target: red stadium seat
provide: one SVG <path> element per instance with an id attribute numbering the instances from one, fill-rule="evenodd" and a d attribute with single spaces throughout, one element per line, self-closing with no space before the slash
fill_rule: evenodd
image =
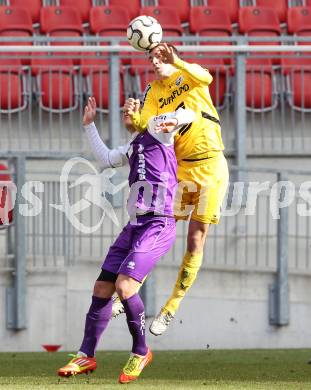
<path id="1" fill-rule="evenodd" d="M 117 6 L 99 6 L 91 9 L 90 16 L 90 29 L 93 34 L 97 34 L 101 36 L 122 36 L 123 38 L 126 36 L 126 32 L 127 26 L 130 20 L 129 12 L 125 8 Z"/>
<path id="2" fill-rule="evenodd" d="M 140 15 L 147 15 L 156 18 L 161 25 L 163 30 L 164 35 L 167 37 L 181 36 L 183 32 L 179 15 L 176 9 L 172 7 L 144 7 L 140 9 Z"/>
<path id="3" fill-rule="evenodd" d="M 90 16 L 90 29 L 92 33 L 102 37 L 107 37 L 116 36 L 124 39 L 126 35 L 127 26 L 130 20 L 129 12 L 125 8 L 117 6 L 99 6 L 91 9 Z M 129 59 L 123 57 L 122 62 L 125 63 L 129 63 Z M 120 55 L 125 56 L 129 54 L 125 52 Z M 128 45 L 128 42 L 121 42 L 121 44 Z M 101 43 L 104 45 L 107 43 Z"/>
<path id="4" fill-rule="evenodd" d="M 293 58 L 282 58 L 281 64 L 282 66 L 282 73 L 285 77 L 285 89 L 286 93 L 287 101 L 292 108 L 299 111 L 311 112 L 311 58 L 303 57 L 297 57 Z"/>
<path id="5" fill-rule="evenodd" d="M 236 23 L 238 22 L 239 8 L 239 0 L 208 0 L 207 5 L 213 7 L 217 7 L 222 8 L 228 12 L 230 16 L 231 23 Z"/>
<path id="6" fill-rule="evenodd" d="M 279 37 L 281 33 L 280 24 L 278 16 L 275 10 L 267 8 L 249 7 L 240 8 L 239 15 L 239 27 L 240 33 L 243 33 L 251 37 Z M 279 45 L 279 41 L 275 41 L 270 41 L 250 42 L 250 45 Z M 279 59 L 275 58 L 273 62 L 277 64 L 279 63 Z M 270 53 L 275 57 L 279 54 L 277 53 Z"/>
<path id="7" fill-rule="evenodd" d="M 227 11 L 221 8 L 215 7 L 193 7 L 190 11 L 190 32 L 195 34 L 199 33 L 201 35 L 205 32 L 210 33 L 207 35 L 216 36 L 230 36 L 232 31 L 230 19 L 229 15 Z"/>
<path id="8" fill-rule="evenodd" d="M 128 11 L 130 19 L 132 19 L 138 16 L 139 16 L 140 6 L 140 0 L 109 0 L 108 4 L 110 5 L 108 6 L 117 6 L 125 8 Z"/>
<path id="9" fill-rule="evenodd" d="M 36 78 L 36 86 L 40 107 L 44 110 L 58 113 L 71 111 L 77 109 L 79 100 L 78 98 L 77 83 L 74 67 L 73 60 L 68 58 L 56 58 L 50 57 L 45 59 L 37 58 L 33 58 L 31 66 L 32 68 L 32 73 Z"/>
<path id="10" fill-rule="evenodd" d="M 15 37 L 17 41 L 12 42 L 11 44 L 18 45 L 32 45 L 32 42 L 19 42 L 17 37 L 32 37 L 33 33 L 32 22 L 31 16 L 28 10 L 24 8 L 0 6 L 0 37 Z M 8 43 L 2 42 L 1 45 L 11 45 Z M 30 61 L 23 60 L 24 63 L 28 64 Z M 24 54 L 25 57 L 29 56 L 29 52 Z"/>
<path id="11" fill-rule="evenodd" d="M 42 34 L 46 34 L 52 37 L 66 37 L 75 38 L 83 36 L 83 32 L 82 21 L 79 12 L 76 8 L 68 7 L 49 6 L 41 8 L 40 19 L 40 29 Z M 52 42 L 51 45 L 60 45 L 77 46 L 82 45 L 82 42 L 77 42 L 64 41 L 60 42 Z M 77 56 L 80 54 L 77 52 L 72 52 L 68 54 L 71 56 Z M 79 65 L 79 60 L 75 59 L 75 64 Z"/>
<path id="12" fill-rule="evenodd" d="M 277 13 L 280 21 L 282 23 L 286 22 L 287 15 L 288 1 L 286 0 L 256 0 L 256 7 L 263 7 L 270 8 L 274 9 Z"/>
<path id="13" fill-rule="evenodd" d="M 215 7 L 193 7 L 190 11 L 190 32 L 199 35 L 197 36 L 216 37 L 224 37 L 226 38 L 231 36 L 232 30 L 231 23 L 229 15 L 227 11 L 221 8 Z M 217 41 L 211 42 L 202 42 L 202 44 L 206 45 L 230 45 L 231 43 L 227 41 L 221 42 Z M 220 56 L 228 55 L 230 53 L 219 53 Z M 226 63 L 230 63 L 230 58 L 226 58 Z"/>
<path id="14" fill-rule="evenodd" d="M 64 6 L 76 8 L 80 14 L 81 19 L 83 23 L 88 23 L 89 21 L 89 13 L 92 6 L 92 0 L 59 0 L 59 5 L 63 7 Z"/>
<path id="15" fill-rule="evenodd" d="M 27 107 L 27 100 L 26 96 L 27 92 L 26 85 L 25 74 L 23 70 L 22 63 L 20 59 L 8 59 L 0 58 L 0 112 L 5 113 L 12 113 L 23 110 Z"/>
<path id="16" fill-rule="evenodd" d="M 26 8 L 31 14 L 32 19 L 32 23 L 39 23 L 40 15 L 40 11 L 42 4 L 41 5 L 41 0 L 10 0 L 9 2 L 11 7 L 19 7 Z"/>
<path id="17" fill-rule="evenodd" d="M 278 15 L 275 10 L 267 8 L 251 7 L 242 7 L 239 11 L 239 31 L 250 36 L 279 36 L 281 31 L 280 26 Z"/>
<path id="18" fill-rule="evenodd" d="M 298 36 L 311 36 L 311 7 L 294 7 L 288 9 L 287 24 L 288 22 L 288 33 L 297 35 Z M 303 44 L 311 44 L 307 42 Z"/>
<path id="19" fill-rule="evenodd" d="M 190 4 L 190 0 L 175 0 L 174 3 L 174 8 L 178 11 L 180 19 L 181 22 L 184 23 L 189 21 Z M 161 7 L 172 7 L 172 1 L 170 0 L 158 0 L 158 5 Z"/>
<path id="20" fill-rule="evenodd" d="M 247 59 L 246 68 L 246 106 L 249 111 L 260 112 L 269 111 L 276 108 L 278 102 L 277 97 L 275 83 L 275 79 L 272 64 L 272 60 L 267 58 L 251 58 Z"/>
<path id="21" fill-rule="evenodd" d="M 93 96 L 96 98 L 97 106 L 97 110 L 100 111 L 107 112 L 109 108 L 109 65 L 106 57 L 102 56 L 95 57 L 93 52 L 86 57 L 81 60 L 82 75 L 86 78 L 87 96 Z M 125 100 L 124 97 L 124 90 L 123 73 L 121 69 L 119 81 L 120 83 L 119 94 L 120 92 L 120 105 L 123 106 Z"/>
<path id="22" fill-rule="evenodd" d="M 66 36 L 71 37 L 80 37 L 83 33 L 82 23 L 80 15 L 76 8 L 70 7 L 66 7 L 48 6 L 41 9 L 40 18 L 40 29 L 42 34 L 48 34 L 51 36 L 58 36 L 62 37 Z"/>
<path id="23" fill-rule="evenodd" d="M 5 184 L 5 182 L 12 183 L 12 178 L 10 174 L 8 173 L 0 173 L 0 226 L 2 227 L 11 223 L 12 223 L 13 217 L 13 212 L 12 208 L 13 208 L 10 188 Z M 8 167 L 4 164 L 0 164 L 0 172 L 7 171 Z"/>

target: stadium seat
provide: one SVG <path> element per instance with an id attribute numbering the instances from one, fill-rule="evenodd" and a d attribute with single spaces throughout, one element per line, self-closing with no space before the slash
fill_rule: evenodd
<path id="1" fill-rule="evenodd" d="M 129 12 L 125 8 L 117 6 L 99 6 L 91 9 L 90 16 L 90 29 L 92 33 L 102 37 L 109 37 L 114 36 L 122 38 L 124 40 L 126 37 L 126 32 L 127 26 L 130 20 Z M 129 58 L 123 58 L 121 63 L 125 64 L 129 63 Z M 128 56 L 128 53 L 124 52 L 125 53 L 120 53 L 122 57 Z M 120 44 L 128 45 L 128 41 L 124 42 L 120 42 Z M 107 44 L 104 41 L 102 44 L 103 45 Z"/>
<path id="2" fill-rule="evenodd" d="M 119 6 L 125 8 L 128 12 L 129 16 L 131 20 L 136 17 L 139 16 L 140 6 L 140 0 L 109 0 L 108 5 L 111 6 Z"/>
<path id="3" fill-rule="evenodd" d="M 190 3 L 189 0 L 175 0 L 174 2 L 174 6 L 178 12 L 179 13 L 180 21 L 183 23 L 189 22 Z M 158 0 L 158 5 L 161 7 L 172 7 L 172 1 L 170 0 Z"/>
<path id="4" fill-rule="evenodd" d="M 255 2 L 255 6 L 260 8 L 264 7 L 273 9 L 277 12 L 280 22 L 282 23 L 286 22 L 287 15 L 288 1 L 286 0 L 256 0 Z"/>
<path id="5" fill-rule="evenodd" d="M 10 0 L 9 2 L 11 7 L 19 7 L 26 8 L 31 14 L 32 19 L 32 23 L 39 23 L 40 15 L 40 10 L 42 5 L 41 0 Z"/>
<path id="6" fill-rule="evenodd" d="M 92 33 L 102 36 L 122 36 L 123 38 L 126 36 L 126 32 L 127 26 L 130 20 L 129 12 L 125 8 L 117 6 L 99 6 L 91 9 L 90 16 L 90 28 Z"/>
<path id="7" fill-rule="evenodd" d="M 109 66 L 108 62 L 107 57 L 103 56 L 94 57 L 94 53 L 90 53 L 90 55 L 84 57 L 81 61 L 81 67 L 82 75 L 85 79 L 86 83 L 86 92 L 87 96 L 93 96 L 96 98 L 97 106 L 97 111 L 107 112 L 109 107 Z M 124 97 L 124 77 L 123 70 L 121 67 L 119 83 L 120 82 L 119 94 L 120 102 L 120 106 L 123 106 L 125 100 Z"/>
<path id="8" fill-rule="evenodd" d="M 12 182 L 12 178 L 10 174 L 8 173 L 2 173 L 3 171 L 7 171 L 8 167 L 4 164 L 0 163 L 0 183 L 1 181 L 0 190 L 0 227 L 4 227 L 4 226 L 9 224 L 12 223 L 13 219 L 13 212 L 12 208 L 13 208 L 11 195 L 10 190 L 3 182 Z"/>
<path id="9" fill-rule="evenodd" d="M 285 79 L 285 87 L 286 99 L 289 105 L 294 109 L 298 111 L 311 112 L 311 58 L 305 57 L 293 57 L 289 58 L 282 58 L 281 62 L 282 68 L 282 73 Z"/>
<path id="10" fill-rule="evenodd" d="M 245 34 L 251 37 L 279 37 L 281 33 L 280 24 L 278 16 L 275 10 L 269 8 L 247 7 L 241 7 L 239 13 L 239 29 L 240 33 Z M 279 45 L 279 41 L 275 41 L 258 41 L 248 43 L 251 45 Z M 276 58 L 272 61 L 276 64 L 280 63 L 277 57 L 278 53 L 272 53 L 270 54 Z"/>
<path id="11" fill-rule="evenodd" d="M 72 7 L 53 6 L 41 7 L 40 18 L 40 29 L 42 34 L 47 34 L 51 36 L 57 36 L 62 37 L 66 36 L 71 37 L 77 37 L 82 36 L 83 32 L 82 23 L 80 15 L 77 9 Z"/>
<path id="12" fill-rule="evenodd" d="M 172 7 L 162 7 L 144 7 L 140 9 L 140 15 L 146 15 L 151 16 L 157 19 L 161 25 L 164 33 L 165 37 L 175 37 L 182 36 L 183 32 L 179 15 L 176 9 Z M 176 42 L 172 42 L 173 44 Z"/>
<path id="13" fill-rule="evenodd" d="M 263 112 L 272 110 L 276 107 L 278 103 L 275 78 L 271 59 L 267 58 L 251 58 L 247 59 L 246 68 L 246 106 L 247 110 L 255 112 Z"/>
<path id="14" fill-rule="evenodd" d="M 239 11 L 239 31 L 250 36 L 279 36 L 281 31 L 280 26 L 278 15 L 275 10 L 269 8 L 249 7 L 242 7 Z"/>
<path id="15" fill-rule="evenodd" d="M 189 27 L 191 33 L 203 35 L 206 32 L 210 36 L 230 36 L 232 31 L 229 15 L 227 11 L 221 8 L 215 7 L 193 7 L 190 11 L 190 23 Z"/>
<path id="16" fill-rule="evenodd" d="M 82 21 L 79 12 L 76 8 L 70 7 L 47 6 L 41 9 L 40 18 L 40 29 L 42 34 L 46 34 L 52 37 L 66 37 L 75 38 L 83 36 L 83 32 Z M 57 42 L 51 42 L 50 45 L 60 45 L 77 46 L 82 45 L 82 41 L 80 42 L 61 41 Z M 76 57 L 80 54 L 77 52 L 71 52 L 67 55 Z M 75 59 L 75 64 L 78 65 L 79 63 L 79 59 Z"/>
<path id="17" fill-rule="evenodd" d="M 39 102 L 40 108 L 47 111 L 58 113 L 68 112 L 74 110 L 78 107 L 79 97 L 78 85 L 76 75 L 74 68 L 73 60 L 68 58 L 56 58 L 51 57 L 47 58 L 33 58 L 31 64 L 32 74 L 36 79 L 36 90 Z"/>
<path id="18" fill-rule="evenodd" d="M 294 34 L 298 36 L 311 36 L 311 7 L 294 7 L 288 9 L 287 24 L 288 22 L 288 34 Z M 311 44 L 306 42 L 301 44 Z"/>
<path id="19" fill-rule="evenodd" d="M 14 7 L 10 7 L 0 6 L 0 37 L 15 37 L 16 41 L 12 42 L 11 44 L 18 45 L 32 45 L 32 42 L 19 42 L 17 37 L 32 37 L 33 33 L 32 22 L 31 16 L 28 10 L 24 8 Z M 26 59 L 22 62 L 27 65 L 30 62 Z M 9 45 L 11 43 L 2 42 L 0 45 Z M 29 57 L 29 53 L 24 53 L 24 58 Z"/>
<path id="20" fill-rule="evenodd" d="M 0 58 L 0 113 L 12 113 L 24 110 L 27 106 L 27 89 L 26 76 L 23 70 L 22 63 L 20 59 L 8 59 Z"/>
<path id="21" fill-rule="evenodd" d="M 199 36 L 212 37 L 218 37 L 216 38 L 224 37 L 226 38 L 231 36 L 232 30 L 230 18 L 228 12 L 224 9 L 216 7 L 198 7 L 200 6 L 191 8 L 190 13 L 190 25 L 189 23 L 190 32 Z M 215 41 L 213 42 L 203 42 L 200 44 L 207 45 L 230 45 L 232 42 L 223 42 Z M 230 63 L 230 58 L 226 58 L 226 63 Z M 219 55 L 225 55 L 225 53 L 219 53 Z M 226 53 L 227 56 L 230 53 Z"/>
<path id="22" fill-rule="evenodd" d="M 83 23 L 88 23 L 89 21 L 89 13 L 92 6 L 92 0 L 59 0 L 59 5 L 63 7 L 64 6 L 76 8 L 80 14 L 81 19 Z"/>
<path id="23" fill-rule="evenodd" d="M 231 23 L 236 23 L 238 22 L 239 8 L 239 0 L 208 0 L 207 4 L 208 4 L 209 7 L 218 7 L 223 9 L 227 11 L 228 12 L 230 17 Z"/>

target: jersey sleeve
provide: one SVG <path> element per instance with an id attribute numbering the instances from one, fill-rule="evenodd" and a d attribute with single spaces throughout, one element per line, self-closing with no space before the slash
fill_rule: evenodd
<path id="1" fill-rule="evenodd" d="M 109 149 L 99 136 L 98 131 L 94 122 L 84 127 L 89 144 L 94 155 L 99 162 L 102 169 L 120 167 L 128 163 L 127 152 L 130 146 L 130 142 L 125 145 L 119 147 L 114 149 Z"/>
<path id="2" fill-rule="evenodd" d="M 189 63 L 180 59 L 181 58 L 177 58 L 174 63 L 174 66 L 178 69 L 182 70 L 188 74 L 190 78 L 196 82 L 202 83 L 203 84 L 208 85 L 212 82 L 213 78 L 211 74 L 205 69 L 199 65 L 194 63 Z"/>
<path id="3" fill-rule="evenodd" d="M 189 109 L 180 108 L 174 112 L 166 113 L 158 116 L 154 116 L 149 120 L 148 125 L 148 132 L 157 140 L 165 145 L 172 145 L 174 142 L 174 137 L 176 133 L 183 125 L 188 124 L 194 121 L 196 117 L 195 112 Z M 157 132 L 154 130 L 156 125 L 159 123 L 167 121 L 169 119 L 173 119 L 177 119 L 177 124 L 175 128 L 172 132 L 168 133 L 161 132 Z"/>
<path id="4" fill-rule="evenodd" d="M 135 113 L 131 116 L 133 125 L 137 131 L 141 132 L 145 131 L 148 125 L 149 119 L 153 116 L 154 116 L 157 111 L 157 106 L 154 100 L 153 94 L 152 91 L 152 85 L 150 84 L 149 83 L 145 90 L 144 95 L 142 107 L 140 111 L 141 112 Z"/>

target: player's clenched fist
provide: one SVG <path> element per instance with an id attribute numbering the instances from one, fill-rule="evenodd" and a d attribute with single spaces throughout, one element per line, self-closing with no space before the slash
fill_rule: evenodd
<path id="1" fill-rule="evenodd" d="M 139 99 L 128 98 L 125 103 L 123 107 L 123 111 L 125 115 L 132 115 L 137 112 L 139 111 L 140 107 L 140 103 Z"/>
<path id="2" fill-rule="evenodd" d="M 89 96 L 87 105 L 85 106 L 83 120 L 83 126 L 86 126 L 93 122 L 94 122 L 96 115 L 96 101 L 94 97 L 90 97 Z"/>

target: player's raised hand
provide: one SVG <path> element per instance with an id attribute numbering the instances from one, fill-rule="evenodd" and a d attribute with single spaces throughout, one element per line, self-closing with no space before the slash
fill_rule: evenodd
<path id="1" fill-rule="evenodd" d="M 167 43 L 160 43 L 155 49 L 155 55 L 163 61 L 161 62 L 172 64 L 174 64 L 176 59 L 178 58 L 173 49 L 171 48 L 173 47 L 169 47 Z"/>
<path id="2" fill-rule="evenodd" d="M 154 131 L 157 133 L 161 132 L 168 133 L 174 131 L 178 122 L 176 118 L 172 118 L 165 121 L 159 123 L 155 126 Z"/>
<path id="3" fill-rule="evenodd" d="M 139 111 L 140 107 L 140 103 L 139 99 L 128 98 L 125 103 L 123 107 L 123 111 L 124 115 L 128 115 L 131 116 L 135 113 Z"/>
<path id="4" fill-rule="evenodd" d="M 85 106 L 83 120 L 83 126 L 86 126 L 93 122 L 94 122 L 96 115 L 96 101 L 94 97 L 90 97 L 89 96 L 87 105 Z"/>

